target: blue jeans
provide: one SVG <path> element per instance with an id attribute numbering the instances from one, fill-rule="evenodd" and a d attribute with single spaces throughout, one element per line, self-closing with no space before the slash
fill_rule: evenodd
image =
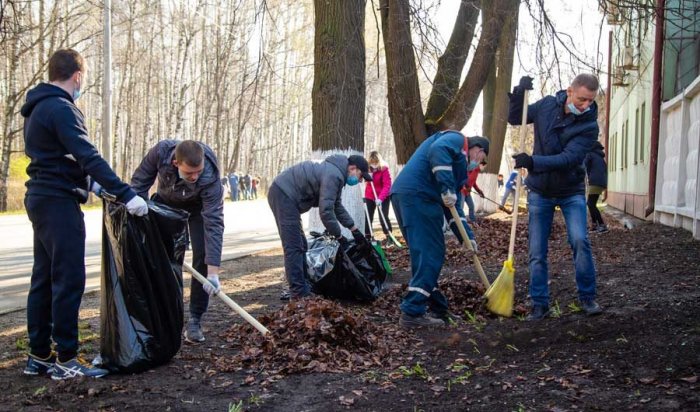
<path id="1" fill-rule="evenodd" d="M 528 195 L 529 223 L 529 260 L 530 282 L 530 296 L 534 305 L 549 306 L 548 275 L 548 243 L 556 205 L 561 208 L 566 223 L 568 240 L 573 252 L 576 282 L 580 301 L 587 301 L 596 298 L 596 275 L 587 228 L 587 221 L 586 200 L 583 194 L 559 198 L 546 197 L 532 191 Z"/>
<path id="2" fill-rule="evenodd" d="M 468 208 L 468 214 L 470 222 L 474 222 L 476 221 L 475 208 L 474 202 L 472 197 L 470 193 L 469 195 L 465 196 L 465 202 Z"/>

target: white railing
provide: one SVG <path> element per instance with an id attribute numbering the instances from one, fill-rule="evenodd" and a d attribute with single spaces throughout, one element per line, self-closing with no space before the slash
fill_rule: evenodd
<path id="1" fill-rule="evenodd" d="M 672 99 L 662 104 L 661 111 L 654 222 L 676 227 L 682 227 L 692 232 L 695 238 L 700 239 L 700 200 L 697 196 L 700 192 L 700 181 L 698 177 L 700 169 L 699 155 L 700 141 L 700 76 L 679 94 Z"/>

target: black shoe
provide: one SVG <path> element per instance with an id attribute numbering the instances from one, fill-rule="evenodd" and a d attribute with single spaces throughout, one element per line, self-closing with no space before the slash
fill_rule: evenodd
<path id="1" fill-rule="evenodd" d="M 550 311 L 548 306 L 536 305 L 532 307 L 532 309 L 530 313 L 525 320 L 532 321 L 536 321 L 544 319 L 550 315 Z"/>
<path id="2" fill-rule="evenodd" d="M 608 225 L 602 224 L 600 225 L 598 225 L 595 231 L 600 234 L 605 233 L 607 233 L 609 230 L 607 226 Z"/>
<path id="3" fill-rule="evenodd" d="M 289 301 L 291 297 L 291 294 L 289 290 L 283 290 L 280 295 L 279 299 L 283 301 Z"/>
<path id="4" fill-rule="evenodd" d="M 186 342 L 194 344 L 198 344 L 204 342 L 205 338 L 202 332 L 200 319 L 190 318 L 184 336 Z"/>
<path id="5" fill-rule="evenodd" d="M 417 328 L 422 327 L 441 327 L 445 325 L 445 322 L 442 320 L 430 317 L 426 315 L 416 316 L 412 316 L 402 313 L 399 321 L 399 325 L 404 328 L 409 329 Z"/>
<path id="6" fill-rule="evenodd" d="M 438 313 L 430 311 L 427 314 L 429 317 L 443 321 L 448 326 L 462 321 L 461 317 L 449 311 L 442 313 Z"/>
<path id="7" fill-rule="evenodd" d="M 587 316 L 594 316 L 599 314 L 602 313 L 603 309 L 602 308 L 595 300 L 592 299 L 590 300 L 581 301 L 581 305 L 583 310 Z"/>
<path id="8" fill-rule="evenodd" d="M 589 230 L 590 233 L 594 233 L 598 231 L 598 226 L 599 228 L 598 224 L 596 224 L 594 223 Z"/>
<path id="9" fill-rule="evenodd" d="M 54 367 L 56 361 L 56 357 L 53 353 L 46 358 L 40 358 L 30 353 L 28 356 L 27 363 L 23 371 L 25 375 L 35 376 L 45 374 L 49 374 L 53 373 Z"/>

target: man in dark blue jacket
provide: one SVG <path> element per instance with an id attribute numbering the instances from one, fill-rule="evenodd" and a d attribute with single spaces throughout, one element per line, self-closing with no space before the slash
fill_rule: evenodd
<path id="1" fill-rule="evenodd" d="M 321 221 L 329 234 L 342 242 L 346 241 L 341 232 L 341 226 L 349 228 L 356 242 L 366 242 L 365 237 L 356 226 L 352 218 L 341 203 L 341 193 L 346 184 L 350 186 L 356 185 L 363 180 L 372 181 L 367 160 L 359 155 L 331 155 L 322 162 L 305 161 L 286 169 L 274 179 L 268 192 L 268 202 L 275 218 L 284 251 L 285 274 L 289 285 L 291 299 L 300 299 L 311 295 L 310 287 L 306 279 L 306 262 L 305 257 L 308 247 L 301 220 L 301 215 L 307 212 L 313 207 L 318 207 Z"/>
<path id="2" fill-rule="evenodd" d="M 490 141 L 486 138 L 477 136 L 468 138 L 458 131 L 449 130 L 433 134 L 421 144 L 398 175 L 392 187 L 391 199 L 401 231 L 408 245 L 411 258 L 412 275 L 406 296 L 401 303 L 400 325 L 406 328 L 439 326 L 449 322 L 450 315 L 446 298 L 436 287 L 444 260 L 446 247 L 442 228 L 445 216 L 459 241 L 463 242 L 449 208 L 462 204 L 458 200 L 460 189 L 467 181 L 467 172 L 477 167 L 488 153 Z M 477 245 L 460 206 L 456 207 L 475 250 Z M 425 315 L 428 308 L 433 316 Z"/>
<path id="3" fill-rule="evenodd" d="M 158 177 L 158 187 L 153 199 L 173 207 L 185 210 L 190 213 L 189 222 L 189 234 L 192 247 L 192 267 L 210 281 L 203 285 L 195 280 L 191 280 L 190 295 L 190 317 L 185 333 L 185 340 L 191 343 L 199 343 L 205 340 L 201 327 L 201 318 L 208 308 L 209 296 L 219 291 L 219 270 L 221 258 L 224 227 L 223 210 L 224 189 L 220 181 L 217 158 L 210 147 L 202 143 L 190 140 L 162 140 L 150 150 L 134 173 L 131 182 L 133 188 L 141 197 L 146 198 L 149 190 Z"/>
<path id="4" fill-rule="evenodd" d="M 234 170 L 228 176 L 228 181 L 230 189 L 231 195 L 231 200 L 234 201 L 238 201 L 239 199 L 239 177 Z"/>
<path id="5" fill-rule="evenodd" d="M 79 203 L 86 203 L 90 190 L 97 192 L 102 186 L 125 204 L 130 213 L 140 216 L 148 213 L 147 205 L 129 186 L 121 181 L 89 141 L 83 115 L 75 104 L 86 75 L 85 61 L 75 50 L 58 50 L 49 59 L 49 83 L 42 83 L 29 91 L 20 113 L 25 119 L 24 128 L 25 152 L 30 159 L 25 206 L 34 231 L 34 262 L 27 305 L 27 320 L 30 352 L 24 374 L 31 375 L 52 373 L 52 378 L 58 380 L 83 376 L 102 377 L 108 372 L 82 362 L 77 358 L 78 346 L 78 314 L 85 283 L 85 225 Z M 51 349 L 51 339 L 56 343 L 57 360 Z"/>
<path id="6" fill-rule="evenodd" d="M 530 295 L 533 307 L 528 319 L 537 321 L 549 315 L 548 266 L 547 257 L 548 245 L 555 208 L 559 205 L 566 223 L 569 243 L 573 251 L 575 270 L 579 299 L 586 314 L 591 315 L 599 314 L 602 310 L 596 301 L 596 275 L 588 236 L 583 162 L 586 155 L 592 148 L 598 137 L 597 108 L 595 101 L 599 86 L 598 80 L 594 75 L 582 74 L 576 77 L 569 88 L 558 92 L 553 96 L 548 96 L 528 106 L 527 123 L 534 123 L 535 134 L 533 154 L 520 153 L 513 156 L 516 168 L 525 168 L 529 171 L 526 183 L 530 191 L 528 195 L 529 223 L 529 251 Z M 510 96 L 509 124 L 521 125 L 524 90 L 532 90 L 532 78 L 525 76 Z"/>

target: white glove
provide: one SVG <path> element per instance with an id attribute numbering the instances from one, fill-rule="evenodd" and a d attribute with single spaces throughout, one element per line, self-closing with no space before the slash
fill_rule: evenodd
<path id="1" fill-rule="evenodd" d="M 382 203 L 382 202 L 378 197 L 376 200 L 375 198 L 375 203 L 377 207 L 381 207 Z"/>
<path id="2" fill-rule="evenodd" d="M 127 211 L 131 214 L 137 216 L 144 216 L 148 214 L 148 207 L 146 201 L 141 197 L 137 195 L 129 201 L 126 205 Z"/>
<path id="3" fill-rule="evenodd" d="M 473 250 L 475 253 L 478 252 L 478 248 L 477 243 L 474 239 L 470 239 L 470 242 L 472 246 Z"/>
<path id="4" fill-rule="evenodd" d="M 206 277 L 208 281 L 203 284 L 203 288 L 205 292 L 211 296 L 219 292 L 220 290 L 220 283 L 218 275 L 214 274 L 211 274 Z"/>
<path id="5" fill-rule="evenodd" d="M 441 194 L 442 200 L 444 205 L 449 208 L 455 206 L 457 199 L 457 197 L 455 193 L 448 191 Z"/>

